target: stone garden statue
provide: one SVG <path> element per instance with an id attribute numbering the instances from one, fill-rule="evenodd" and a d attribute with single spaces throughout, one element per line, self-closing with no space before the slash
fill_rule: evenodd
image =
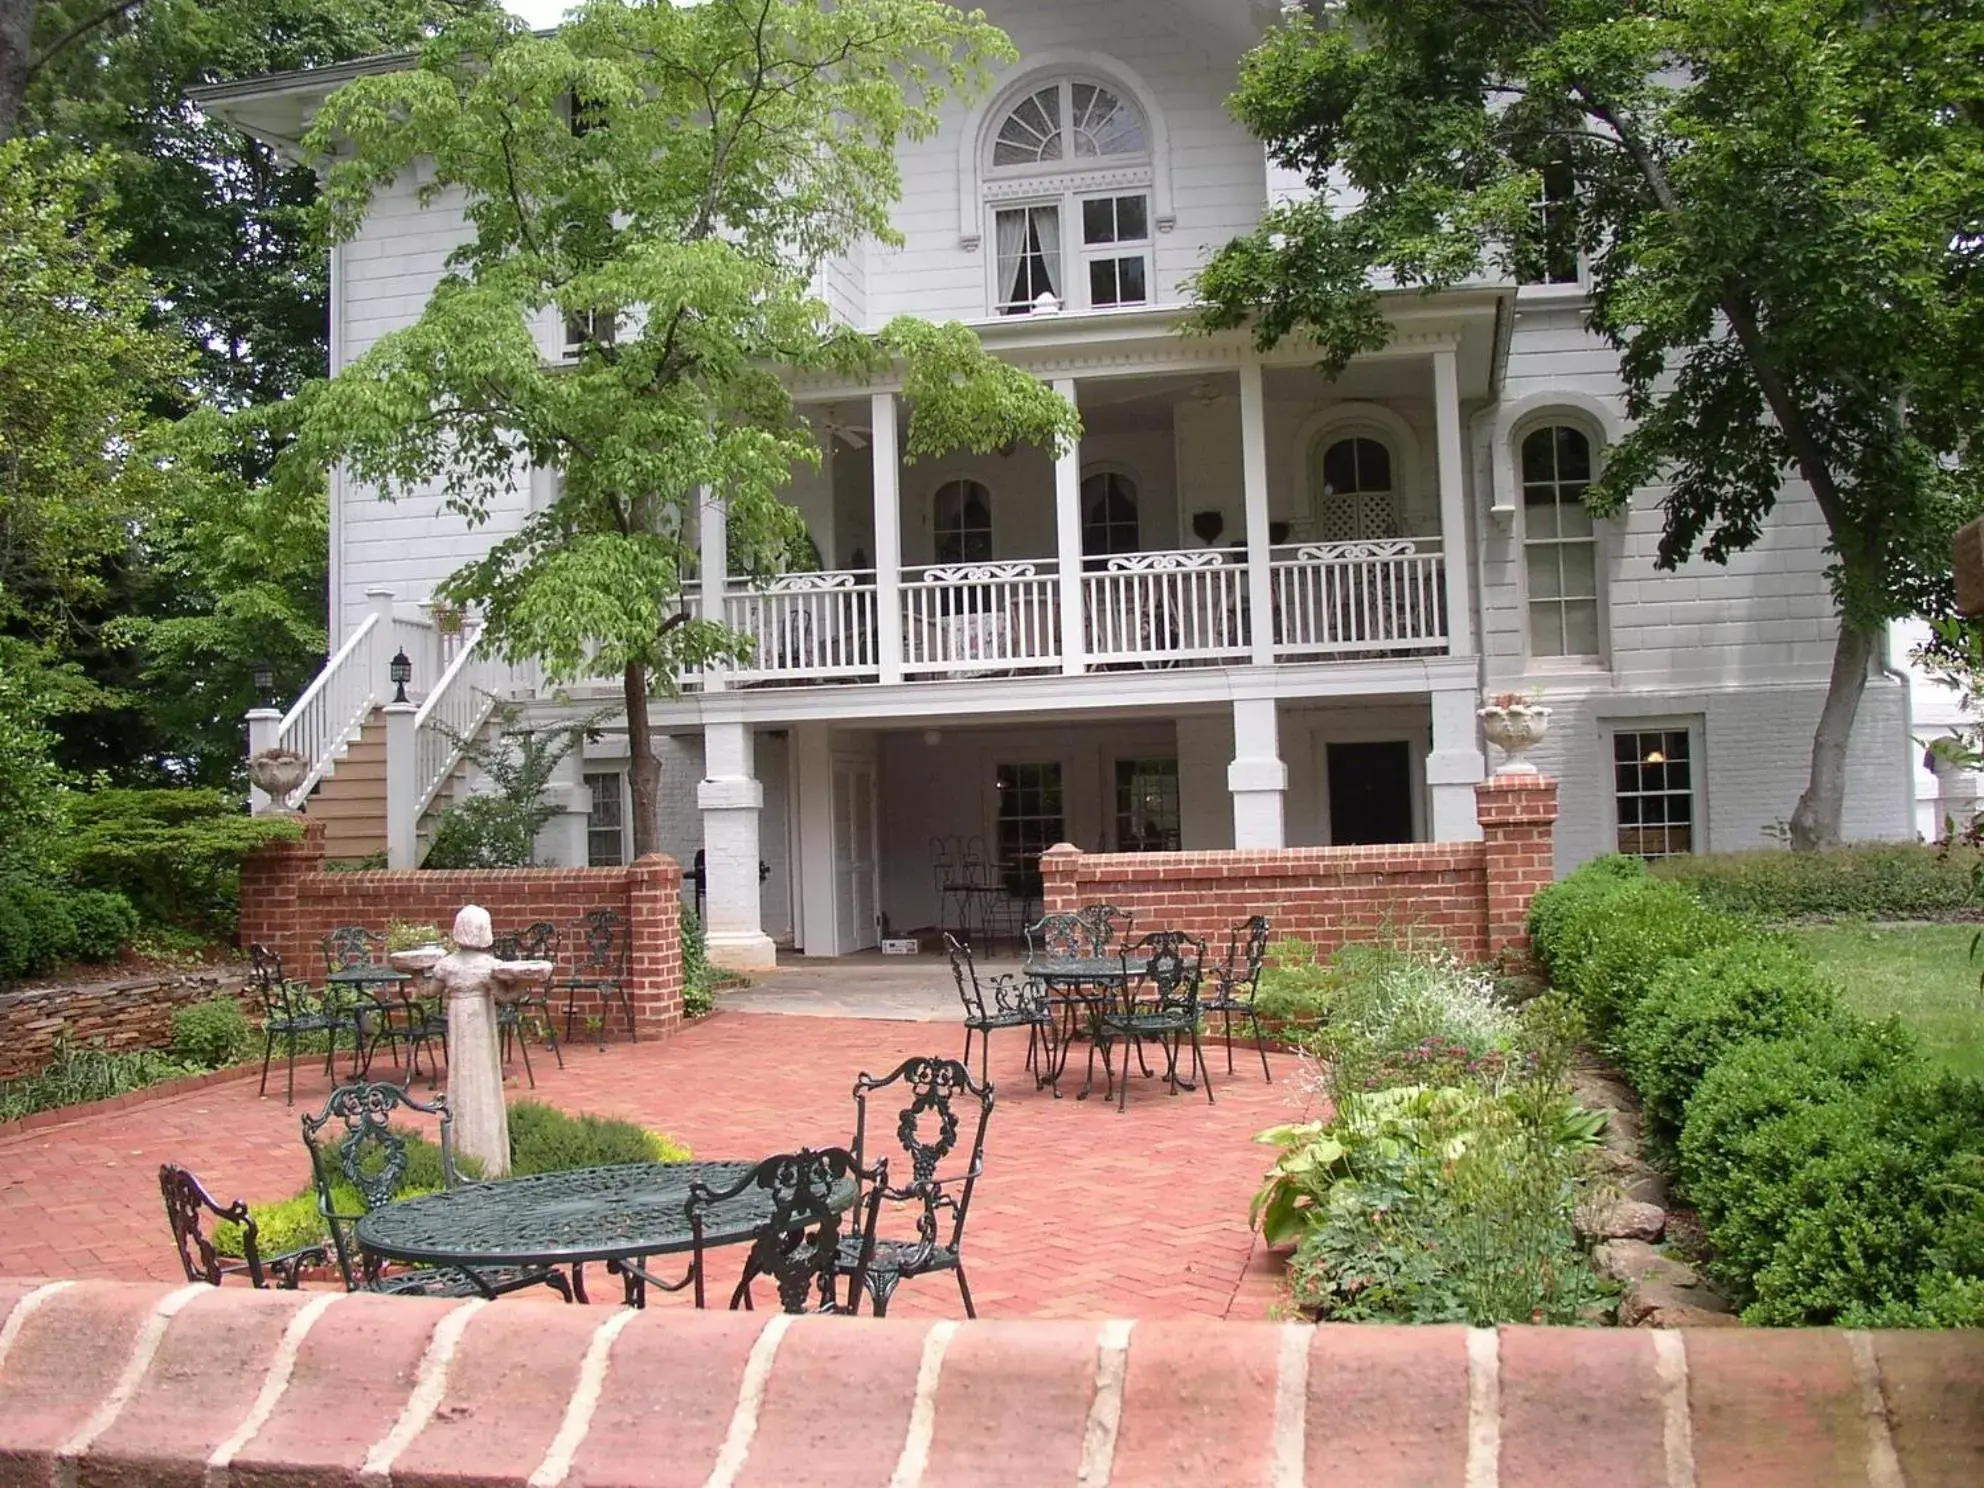
<path id="1" fill-rule="evenodd" d="M 448 953 L 435 946 L 393 953 L 391 958 L 397 969 L 424 973 L 440 988 L 447 1001 L 448 1047 L 448 1099 L 457 1151 L 478 1161 L 486 1178 L 505 1177 L 511 1168 L 496 999 L 496 986 L 543 981 L 553 968 L 542 961 L 500 961 L 490 950 L 494 938 L 490 915 L 484 908 L 471 905 L 460 909 L 450 934 L 458 949 Z"/>

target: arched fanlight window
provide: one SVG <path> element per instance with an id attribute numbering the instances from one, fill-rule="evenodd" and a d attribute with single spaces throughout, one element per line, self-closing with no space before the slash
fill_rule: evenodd
<path id="1" fill-rule="evenodd" d="M 1141 109 L 1114 87 L 1069 76 L 1034 88 L 1007 109 L 992 136 L 988 190 L 992 197 L 994 304 L 1000 314 L 1024 314 L 1067 307 L 1097 309 L 1147 304 L 1152 296 L 1152 215 L 1147 168 L 1138 169 L 1151 156 L 1150 128 Z M 1099 167 L 1108 167 L 1107 180 L 1085 176 Z M 1028 176 L 1041 176 L 1037 192 Z"/>
<path id="2" fill-rule="evenodd" d="M 1321 449 L 1311 478 L 1318 540 L 1329 542 L 1370 540 L 1397 537 L 1398 529 L 1392 455 L 1386 444 L 1370 437 L 1348 437 L 1335 440 Z"/>
<path id="3" fill-rule="evenodd" d="M 933 511 L 934 557 L 940 563 L 988 561 L 993 557 L 993 538 L 989 491 L 979 482 L 959 478 L 941 485 L 935 494 Z"/>
<path id="4" fill-rule="evenodd" d="M 1102 471 L 1086 476 L 1081 487 L 1083 521 L 1082 540 L 1084 554 L 1092 556 L 1136 552 L 1140 541 L 1136 486 L 1128 477 L 1116 472 Z"/>

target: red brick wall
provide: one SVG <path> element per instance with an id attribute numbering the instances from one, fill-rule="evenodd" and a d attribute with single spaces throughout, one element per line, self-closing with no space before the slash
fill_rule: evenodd
<path id="1" fill-rule="evenodd" d="M 63 1037 L 77 1047 L 99 1042 L 109 1051 L 166 1047 L 172 1040 L 172 1015 L 177 1010 L 222 995 L 234 995 L 250 1016 L 260 1016 L 260 1003 L 244 985 L 240 971 L 231 966 L 178 975 L 144 977 L 26 989 L 0 995 L 0 1078 L 38 1071 L 48 1063 Z"/>
<path id="2" fill-rule="evenodd" d="M 1557 783 L 1546 776 L 1499 775 L 1477 786 L 1477 809 L 1485 840 L 1478 842 L 1150 854 L 1086 854 L 1065 843 L 1043 855 L 1044 905 L 1050 913 L 1106 902 L 1134 911 L 1139 927 L 1185 929 L 1222 951 L 1231 926 L 1257 912 L 1271 919 L 1276 936 L 1291 935 L 1314 943 L 1324 955 L 1347 940 L 1387 931 L 1431 931 L 1466 959 L 1482 960 L 1527 947 L 1524 921 L 1531 896 L 1550 880 Z"/>
<path id="3" fill-rule="evenodd" d="M 308 821 L 302 841 L 273 843 L 251 854 L 242 868 L 240 943 L 260 942 L 279 952 L 290 975 L 306 981 L 324 973 L 320 938 L 334 928 L 356 924 L 383 931 L 390 921 L 434 924 L 445 932 L 462 906 L 477 903 L 489 911 L 498 934 L 541 920 L 557 923 L 564 935 L 563 958 L 568 966 L 579 937 L 573 926 L 588 910 L 609 908 L 628 918 L 632 939 L 627 981 L 640 1034 L 660 1032 L 681 1016 L 680 868 L 673 860 L 656 854 L 629 867 L 435 871 L 385 870 L 345 873 L 323 872 L 323 823 Z M 577 1009 L 580 1018 L 601 1012 L 598 1000 L 581 995 Z M 605 1023 L 609 1037 L 625 1036 L 617 1007 Z"/>

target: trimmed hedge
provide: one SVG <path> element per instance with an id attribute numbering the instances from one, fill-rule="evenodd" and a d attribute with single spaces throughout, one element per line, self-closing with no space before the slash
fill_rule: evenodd
<path id="1" fill-rule="evenodd" d="M 61 882 L 20 879 L 0 880 L 0 982 L 38 973 L 70 961 L 106 961 L 115 959 L 138 930 L 138 918 L 129 901 L 115 892 L 72 888 Z"/>
<path id="2" fill-rule="evenodd" d="M 1652 1145 L 1699 1208 L 1714 1253 L 1710 1271 L 1744 1307 L 1747 1321 L 1773 1325 L 1921 1326 L 1970 1324 L 1984 1317 L 1984 1082 L 1935 1074 L 1897 1023 L 1872 1024 L 1839 1011 L 1832 988 L 1805 954 L 1722 909 L 1710 909 L 1679 883 L 1645 877 L 1606 859 L 1541 893 L 1529 923 L 1539 958 L 1618 1051 L 1645 1101 Z"/>
<path id="3" fill-rule="evenodd" d="M 1672 857 L 1653 865 L 1652 876 L 1688 888 L 1708 907 L 1774 921 L 1864 916 L 1887 919 L 1943 919 L 1977 908 L 1972 892 L 1972 870 L 1979 858 L 1977 851 L 1912 844 L 1872 844 L 1799 854 L 1775 849 Z"/>

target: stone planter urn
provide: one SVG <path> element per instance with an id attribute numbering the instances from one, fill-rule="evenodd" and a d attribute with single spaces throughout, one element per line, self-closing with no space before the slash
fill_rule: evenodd
<path id="1" fill-rule="evenodd" d="M 281 748 L 269 748 L 251 757 L 248 763 L 248 772 L 254 785 L 269 796 L 276 810 L 287 810 L 289 797 L 301 784 L 309 769 L 308 760 L 297 751 Z"/>
<path id="2" fill-rule="evenodd" d="M 1520 699 L 1503 697 L 1477 710 L 1485 736 L 1505 753 L 1505 761 L 1496 773 L 1536 773 L 1536 767 L 1521 757 L 1545 737 L 1552 709 Z"/>

